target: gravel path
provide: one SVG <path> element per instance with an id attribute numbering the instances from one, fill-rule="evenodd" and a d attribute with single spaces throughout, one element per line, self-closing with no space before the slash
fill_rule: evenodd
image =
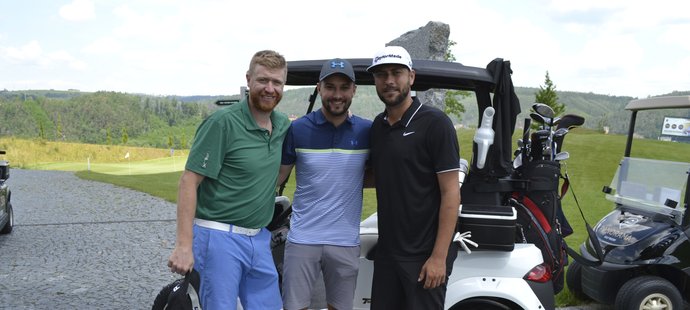
<path id="1" fill-rule="evenodd" d="M 165 265 L 174 245 L 176 208 L 173 204 L 147 194 L 109 184 L 79 179 L 70 172 L 13 169 L 9 180 L 15 216 L 15 227 L 10 235 L 0 235 L 0 309 L 149 309 L 160 288 L 178 278 Z M 562 308 L 572 310 L 609 308 L 594 305 Z"/>
<path id="2" fill-rule="evenodd" d="M 15 216 L 15 227 L 10 235 L 0 235 L 0 308 L 9 309 L 149 309 L 160 288 L 177 278 L 166 268 L 167 258 L 174 246 L 175 226 L 175 205 L 147 194 L 104 183 L 81 180 L 69 172 L 12 169 L 9 181 Z"/>

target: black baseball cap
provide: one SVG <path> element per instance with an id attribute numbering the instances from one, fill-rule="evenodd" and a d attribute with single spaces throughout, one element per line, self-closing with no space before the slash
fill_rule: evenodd
<path id="1" fill-rule="evenodd" d="M 336 59 L 329 60 L 324 63 L 320 72 L 319 81 L 321 81 L 330 75 L 338 73 L 346 75 L 349 79 L 355 82 L 355 76 L 353 68 L 351 64 L 346 60 L 338 58 L 334 58 Z"/>

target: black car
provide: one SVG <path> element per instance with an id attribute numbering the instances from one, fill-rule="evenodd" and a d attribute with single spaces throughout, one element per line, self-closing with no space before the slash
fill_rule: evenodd
<path id="1" fill-rule="evenodd" d="M 663 113 L 669 113 L 666 109 L 681 109 L 687 116 L 690 111 L 690 96 L 668 96 L 633 100 L 625 108 L 631 112 L 631 116 L 625 152 L 610 186 L 604 187 L 606 198 L 614 203 L 614 209 L 596 224 L 594 230 L 597 244 L 590 240 L 581 245 L 580 252 L 588 261 L 571 263 L 566 276 L 567 285 L 573 294 L 583 299 L 592 299 L 605 304 L 613 304 L 616 309 L 684 309 L 690 300 L 690 215 L 688 211 L 690 200 L 690 156 L 679 155 L 679 161 L 672 161 L 638 157 L 644 152 L 636 151 L 636 157 L 630 156 L 638 112 L 663 109 Z M 690 119 L 674 118 L 673 130 L 666 138 L 690 137 Z M 650 120 L 648 111 L 639 119 Z"/>
<path id="2" fill-rule="evenodd" d="M 0 234 L 7 234 L 11 232 L 13 228 L 14 222 L 14 218 L 12 206 L 11 201 L 11 192 L 7 184 L 7 180 L 9 176 L 10 169 L 9 162 L 5 160 L 0 160 Z M 4 150 L 0 150 L 0 155 L 4 155 L 6 153 Z"/>

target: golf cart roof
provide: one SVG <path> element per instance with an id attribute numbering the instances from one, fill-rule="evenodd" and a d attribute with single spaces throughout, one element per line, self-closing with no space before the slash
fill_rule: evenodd
<path id="1" fill-rule="evenodd" d="M 690 96 L 666 96 L 662 97 L 656 97 L 641 99 L 633 100 L 628 103 L 625 108 L 626 110 L 637 111 L 641 110 L 662 109 L 690 108 Z"/>
<path id="2" fill-rule="evenodd" d="M 488 69 L 465 66 L 459 63 L 453 62 L 426 60 L 413 60 L 413 68 L 416 73 L 415 81 L 412 90 L 423 91 L 433 88 L 440 89 L 452 89 L 473 91 L 479 88 L 490 89 L 494 89 L 494 80 Z M 288 61 L 288 72 L 286 85 L 301 86 L 312 86 L 317 84 L 320 71 L 323 64 L 327 59 L 320 60 Z M 373 77 L 371 73 L 367 72 L 366 68 L 371 65 L 371 58 L 357 58 L 355 59 L 347 59 L 352 65 L 355 72 L 356 82 L 357 85 L 374 85 Z"/>
<path id="3" fill-rule="evenodd" d="M 431 89 L 441 89 L 460 90 L 474 92 L 479 115 L 483 115 L 485 109 L 492 106 L 495 111 L 493 124 L 494 140 L 487 158 L 487 167 L 480 172 L 489 174 L 493 178 L 501 177 L 512 173 L 512 136 L 515 129 L 517 116 L 520 112 L 520 105 L 512 83 L 510 62 L 501 58 L 495 58 L 484 68 L 467 66 L 454 62 L 415 59 L 412 66 L 416 73 L 412 90 L 419 91 L 425 91 Z M 316 87 L 321 68 L 328 59 L 311 60 L 287 61 L 288 70 L 286 85 L 295 86 L 312 86 L 315 90 L 308 100 L 310 105 L 307 111 L 310 111 L 317 96 Z M 371 58 L 351 58 L 347 59 L 353 66 L 357 85 L 374 85 L 373 75 L 365 70 L 371 65 Z M 473 154 L 476 154 L 475 149 L 477 145 L 473 145 Z"/>

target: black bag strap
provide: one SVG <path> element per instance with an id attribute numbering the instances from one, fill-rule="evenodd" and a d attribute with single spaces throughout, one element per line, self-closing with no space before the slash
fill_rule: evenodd
<path id="1" fill-rule="evenodd" d="M 570 186 L 570 182 L 568 178 L 564 177 L 564 176 L 559 174 L 559 177 L 563 179 L 564 181 L 561 187 L 561 189 L 559 199 L 562 199 L 564 197 L 568 190 Z M 566 173 L 567 175 L 567 172 Z"/>
<path id="2" fill-rule="evenodd" d="M 592 267 L 602 265 L 604 256 L 601 245 L 592 228 L 585 217 L 583 212 L 576 197 L 574 188 L 570 184 L 569 177 L 567 171 L 566 171 L 563 177 L 564 179 L 564 185 L 562 188 L 562 195 L 564 195 L 570 187 L 570 189 L 577 207 L 586 226 L 588 237 L 595 251 L 595 255 L 598 261 L 592 261 L 585 258 L 575 250 L 566 245 L 566 252 L 574 259 L 579 263 L 585 266 Z"/>
<path id="3" fill-rule="evenodd" d="M 186 274 L 184 280 L 184 286 L 186 286 L 187 294 L 191 302 L 192 308 L 193 309 L 201 309 L 200 301 L 198 296 L 199 292 L 196 291 L 196 289 L 192 283 L 192 277 L 196 277 L 198 282 L 198 273 L 194 275 L 193 274 L 195 271 L 191 268 Z"/>

